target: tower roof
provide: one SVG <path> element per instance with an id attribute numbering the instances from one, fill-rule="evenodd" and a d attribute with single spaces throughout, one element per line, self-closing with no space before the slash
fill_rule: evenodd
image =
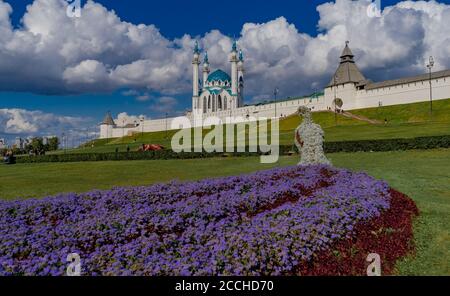
<path id="1" fill-rule="evenodd" d="M 102 122 L 102 124 L 109 125 L 115 125 L 115 123 L 112 117 L 111 116 L 110 112 L 108 112 L 105 116 Z"/>
<path id="2" fill-rule="evenodd" d="M 354 56 L 349 46 L 348 47 L 349 42 L 347 41 L 344 49 L 341 55 L 341 59 L 340 64 L 334 75 L 331 80 L 328 86 L 331 86 L 348 83 L 357 83 L 365 80 L 365 78 L 357 66 L 354 60 Z"/>
<path id="3" fill-rule="evenodd" d="M 216 81 L 220 81 L 224 82 L 227 81 L 231 83 L 231 79 L 229 75 L 225 72 L 220 69 L 218 69 L 210 74 L 208 77 L 207 81 L 210 82 Z"/>
<path id="4" fill-rule="evenodd" d="M 349 40 L 348 42 L 347 40 L 346 45 L 341 55 L 341 59 L 343 59 L 347 57 L 353 58 L 354 56 L 351 50 L 348 45 L 349 44 Z"/>

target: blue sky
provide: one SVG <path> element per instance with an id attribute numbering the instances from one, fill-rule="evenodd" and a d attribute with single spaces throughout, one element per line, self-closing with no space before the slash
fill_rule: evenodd
<path id="1" fill-rule="evenodd" d="M 107 110 L 115 114 L 122 112 L 135 115 L 143 114 L 153 118 L 162 117 L 165 112 L 176 114 L 190 108 L 190 66 L 187 54 L 194 39 L 200 40 L 201 44 L 217 54 L 211 58 L 215 67 L 228 67 L 226 60 L 226 46 L 231 38 L 237 38 L 248 60 L 247 69 L 248 95 L 245 102 L 250 103 L 268 98 L 269 90 L 276 86 L 280 87 L 282 96 L 304 95 L 324 86 L 335 69 L 339 54 L 345 40 L 350 39 L 360 67 L 366 75 L 375 80 L 389 79 L 422 72 L 421 61 L 430 54 L 448 56 L 447 52 L 435 52 L 425 41 L 418 43 L 413 40 L 429 40 L 430 34 L 440 35 L 423 25 L 427 15 L 423 7 L 399 7 L 392 12 L 384 11 L 379 26 L 379 51 L 383 49 L 383 41 L 404 43 L 408 49 L 394 48 L 391 56 L 379 57 L 371 41 L 372 27 L 378 23 L 366 21 L 367 16 L 361 16 L 352 22 L 341 18 L 335 13 L 352 7 L 361 13 L 361 7 L 347 0 L 338 0 L 338 4 L 322 5 L 331 1 L 242 1 L 232 10 L 227 2 L 197 1 L 180 1 L 96 0 L 97 5 L 90 7 L 82 17 L 87 25 L 84 30 L 93 30 L 92 35 L 79 37 L 90 45 L 89 38 L 96 38 L 105 44 L 113 44 L 111 52 L 95 49 L 78 54 L 68 53 L 74 45 L 69 39 L 61 41 L 67 45 L 57 49 L 50 38 L 43 39 L 45 49 L 38 51 L 38 41 L 18 38 L 3 43 L 14 46 L 19 43 L 20 49 L 13 52 L 10 47 L 5 47 L 9 54 L 1 55 L 5 61 L 0 63 L 0 109 L 20 109 L 76 118 L 84 118 L 90 128 L 101 120 Z M 57 35 L 70 35 L 71 31 L 62 33 L 65 29 L 65 24 L 59 28 L 56 20 L 60 17 L 59 0 L 36 0 L 35 9 L 27 11 L 26 6 L 34 2 L 22 0 L 0 0 L 12 6 L 11 21 L 12 25 L 11 32 L 46 33 L 57 30 Z M 142 33 L 149 44 L 121 47 L 120 30 L 109 32 L 99 23 L 87 20 L 86 14 L 93 15 L 92 19 L 101 18 L 111 14 L 112 9 L 120 19 L 113 23 L 128 22 L 135 29 L 138 24 L 153 25 L 156 31 Z M 63 128 L 73 128 L 69 124 L 53 129 L 42 126 L 29 130 L 17 127 L 0 129 L 0 137 L 42 133 L 60 133 Z M 444 15 L 450 8 L 439 6 L 450 1 L 424 3 Z M 169 73 L 179 70 L 180 77 L 159 77 L 152 71 L 153 67 Z M 381 0 L 382 9 L 396 4 L 400 1 Z M 262 64 L 273 76 L 254 71 Z M 166 65 L 175 61 L 185 61 L 173 69 L 167 69 Z M 440 68 L 450 67 L 450 60 L 441 59 Z M 255 25 L 243 34 L 243 26 L 250 23 Z M 52 58 L 62 52 L 63 56 L 53 62 Z M 113 72 L 113 79 L 103 74 Z M 260 84 L 267 85 L 266 89 L 259 89 Z M 398 22 L 398 24 L 382 25 L 389 22 Z M 134 66 L 123 70 L 122 65 Z M 141 70 L 143 77 L 135 77 Z M 23 15 L 28 15 L 26 21 L 22 21 Z M 317 58 L 319 62 L 307 64 Z M 285 70 L 285 76 L 277 72 Z M 11 120 L 12 115 L 2 121 Z M 88 1 L 81 0 L 83 6 Z M 53 22 L 52 8 L 55 14 Z"/>
<path id="2" fill-rule="evenodd" d="M 327 1 L 300 1 L 296 0 L 270 1 L 264 1 L 246 0 L 239 4 L 239 8 L 233 12 L 231 21 L 228 13 L 219 13 L 221 7 L 211 7 L 211 1 L 200 0 L 196 1 L 153 1 L 131 0 L 124 1 L 110 0 L 100 0 L 95 1 L 102 4 L 109 9 L 113 9 L 124 21 L 135 23 L 153 24 L 158 27 L 163 35 L 171 39 L 181 37 L 185 34 L 195 35 L 202 35 L 209 31 L 217 29 L 229 37 L 239 36 L 243 24 L 248 22 L 263 23 L 274 19 L 283 15 L 291 23 L 295 24 L 298 29 L 312 35 L 317 35 L 317 23 L 319 16 L 316 10 L 316 6 Z M 132 114 L 141 113 L 144 103 L 137 102 L 134 98 L 121 95 L 120 91 L 102 94 L 87 94 L 67 97 L 38 95 L 30 93 L 14 92 L 4 92 L 0 93 L 1 108 L 22 108 L 34 110 L 38 110 L 71 116 L 88 116 L 101 120 L 103 113 L 109 110 L 114 113 L 125 112 Z M 13 7 L 12 22 L 15 27 L 20 27 L 22 18 L 26 10 L 26 6 L 33 2 L 33 0 L 16 0 L 7 2 Z M 150 110 L 146 110 L 149 116 L 157 117 L 161 115 Z M 190 97 L 181 95 L 181 99 L 183 98 L 189 103 Z M 394 3 L 398 1 L 383 1 L 387 4 Z M 192 15 L 202 15 L 193 20 Z M 86 0 L 82 0 L 83 5 Z"/>

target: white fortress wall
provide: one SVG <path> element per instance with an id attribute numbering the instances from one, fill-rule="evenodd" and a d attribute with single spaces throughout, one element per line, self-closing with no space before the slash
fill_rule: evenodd
<path id="1" fill-rule="evenodd" d="M 246 106 L 237 109 L 214 112 L 206 113 L 202 113 L 203 119 L 214 116 L 221 119 L 225 123 L 226 117 L 240 117 L 246 120 L 247 116 L 255 118 L 265 117 L 266 118 L 271 118 L 275 117 L 275 103 L 270 103 L 270 104 Z M 302 98 L 276 102 L 276 109 L 277 117 L 284 117 L 296 113 L 299 106 L 308 106 L 314 111 L 320 111 L 326 109 L 325 99 L 323 95 L 316 98 Z M 116 127 L 111 129 L 109 136 L 111 138 L 116 138 L 129 135 L 136 134 L 143 132 L 155 132 L 167 130 L 171 130 L 172 121 L 176 118 L 174 117 L 165 119 L 145 120 L 143 124 L 143 128 L 139 125 L 135 127 L 129 128 Z M 191 115 L 189 117 L 193 125 L 193 121 Z"/>
<path id="2" fill-rule="evenodd" d="M 387 106 L 413 103 L 429 101 L 430 99 L 430 88 L 429 81 L 419 81 L 410 83 L 373 89 L 363 90 L 356 91 L 356 98 L 351 109 L 357 109 L 373 107 L 377 107 L 381 104 L 383 106 Z M 442 77 L 444 78 L 432 79 L 432 86 L 433 100 L 450 99 L 450 77 Z"/>
<path id="3" fill-rule="evenodd" d="M 420 81 L 383 87 L 375 88 L 369 88 L 357 91 L 353 83 L 349 83 L 344 85 L 338 85 L 336 91 L 336 97 L 343 101 L 342 109 L 347 110 L 351 110 L 384 106 L 407 104 L 421 102 L 425 102 L 430 100 L 430 88 L 429 81 Z M 432 84 L 433 100 L 440 100 L 450 98 L 450 76 L 448 77 L 443 77 L 432 80 Z M 328 107 L 334 108 L 333 102 L 335 95 L 335 87 L 329 87 L 325 89 L 325 99 Z"/>
<path id="4" fill-rule="evenodd" d="M 244 118 L 248 115 L 252 117 L 262 117 L 271 118 L 275 117 L 275 110 L 277 117 L 286 116 L 296 113 L 299 106 L 306 106 L 310 107 L 313 111 L 326 110 L 324 97 L 322 96 L 316 98 L 303 98 L 295 99 L 260 105 L 254 105 L 242 107 L 237 109 L 214 112 L 206 113 L 203 114 L 204 117 L 213 116 L 219 117 L 223 121 L 228 117 L 244 117 Z"/>

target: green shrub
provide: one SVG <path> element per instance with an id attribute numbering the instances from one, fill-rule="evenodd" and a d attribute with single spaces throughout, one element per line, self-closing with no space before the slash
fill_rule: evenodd
<path id="1" fill-rule="evenodd" d="M 261 155 L 261 152 L 246 152 L 224 153 L 220 152 L 210 153 L 205 152 L 181 153 L 176 153 L 171 150 L 162 150 L 164 151 L 103 153 L 69 154 L 46 155 L 38 156 L 25 156 L 16 158 L 18 163 L 66 162 L 101 161 L 147 160 L 166 159 L 189 159 L 219 157 L 244 157 Z M 357 141 L 325 142 L 324 148 L 326 153 L 347 152 L 391 151 L 402 150 L 422 149 L 450 148 L 450 136 L 437 136 L 433 137 L 426 137 L 406 139 L 365 140 Z M 280 145 L 280 155 L 289 155 L 292 151 L 298 152 L 296 145 Z"/>
<path id="2" fill-rule="evenodd" d="M 325 146 L 324 148 L 326 153 L 349 152 L 387 151 L 410 150 L 416 149 L 417 150 L 422 150 L 440 148 L 450 148 L 450 136 L 435 136 L 433 137 L 424 137 L 405 139 L 395 139 L 373 140 L 350 141 L 338 142 L 325 142 Z"/>

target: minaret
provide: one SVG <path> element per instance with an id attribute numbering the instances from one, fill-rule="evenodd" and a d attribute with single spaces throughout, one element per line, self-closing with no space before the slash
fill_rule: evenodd
<path id="1" fill-rule="evenodd" d="M 199 66 L 201 62 L 200 61 L 200 52 L 198 44 L 196 40 L 193 55 L 193 62 L 192 60 L 193 68 L 193 90 L 192 109 L 193 111 L 199 107 Z"/>
<path id="2" fill-rule="evenodd" d="M 231 69 L 231 75 L 232 91 L 232 95 L 236 100 L 238 96 L 238 78 L 237 67 L 238 59 L 237 44 L 235 40 L 233 43 L 232 50 L 230 55 Z M 238 102 L 236 101 L 234 106 L 231 107 L 235 108 L 238 106 Z"/>
<path id="3" fill-rule="evenodd" d="M 207 83 L 207 81 L 210 71 L 210 66 L 208 58 L 208 54 L 206 51 L 203 64 L 203 88 L 205 88 Z"/>
<path id="4" fill-rule="evenodd" d="M 239 96 L 238 103 L 238 107 L 242 107 L 243 106 L 244 92 L 244 71 L 245 73 L 244 64 L 244 59 L 242 50 L 239 50 L 239 60 L 237 65 L 238 75 L 237 74 L 238 80 L 238 84 L 239 90 L 238 88 Z"/>

